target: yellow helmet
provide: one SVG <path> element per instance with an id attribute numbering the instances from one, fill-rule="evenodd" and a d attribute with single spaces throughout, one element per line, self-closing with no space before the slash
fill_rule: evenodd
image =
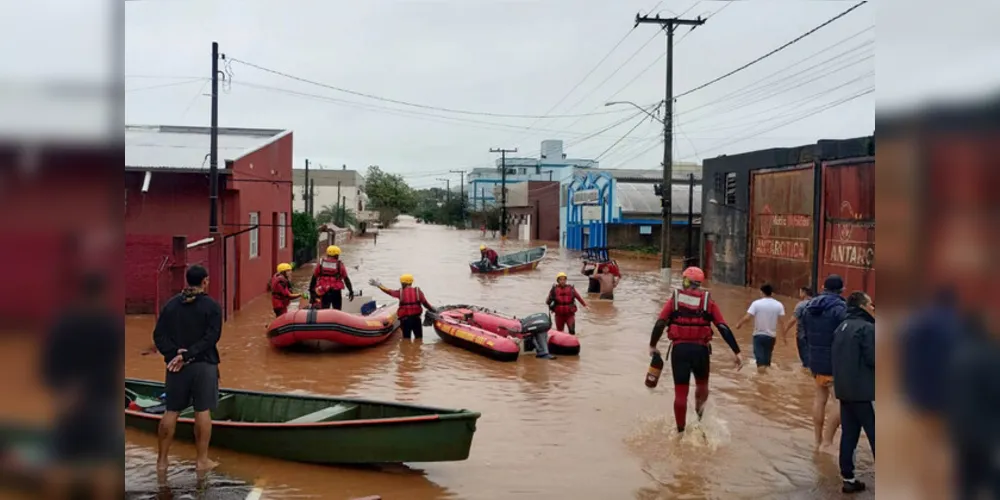
<path id="1" fill-rule="evenodd" d="M 277 266 L 277 272 L 280 273 L 290 271 L 293 269 L 291 265 L 287 263 L 282 263 Z"/>
<path id="2" fill-rule="evenodd" d="M 557 280 L 563 278 L 568 278 L 567 274 L 565 272 L 562 272 L 558 273 L 556 278 Z"/>
<path id="3" fill-rule="evenodd" d="M 480 251 L 485 251 L 487 248 L 488 247 L 484 244 L 480 246 Z"/>
<path id="4" fill-rule="evenodd" d="M 411 285 L 414 283 L 414 279 L 413 275 L 409 274 L 404 274 L 400 276 L 400 283 L 402 284 Z"/>
<path id="5" fill-rule="evenodd" d="M 341 251 L 339 247 L 335 245 L 332 245 L 328 247 L 326 252 L 328 256 L 332 257 L 341 255 Z"/>

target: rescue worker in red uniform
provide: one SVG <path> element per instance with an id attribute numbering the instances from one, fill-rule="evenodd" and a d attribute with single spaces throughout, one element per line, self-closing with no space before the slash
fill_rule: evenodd
<path id="1" fill-rule="evenodd" d="M 435 308 L 429 303 L 421 290 L 413 286 L 414 278 L 411 274 L 405 274 L 400 277 L 401 289 L 395 290 L 384 287 L 378 280 L 372 279 L 369 283 L 392 297 L 399 299 L 399 304 L 397 313 L 404 339 L 410 339 L 411 335 L 417 339 L 422 339 L 423 335 L 421 315 L 425 309 L 430 312 L 436 312 Z"/>
<path id="2" fill-rule="evenodd" d="M 480 270 L 486 271 L 490 269 L 499 267 L 499 256 L 497 252 L 485 245 L 481 245 L 480 248 L 481 255 Z"/>
<path id="3" fill-rule="evenodd" d="M 574 286 L 567 284 L 568 276 L 562 272 L 557 275 L 557 282 L 550 291 L 546 303 L 554 315 L 556 329 L 562 333 L 567 326 L 571 335 L 576 335 L 575 328 L 575 314 L 577 310 L 576 304 L 577 300 L 585 309 L 589 309 L 588 305 L 577 291 Z"/>
<path id="4" fill-rule="evenodd" d="M 327 248 L 327 256 L 321 259 L 314 272 L 310 287 L 311 295 L 320 308 L 342 310 L 343 297 L 341 292 L 346 286 L 349 300 L 353 301 L 355 294 L 346 267 L 340 259 L 341 250 L 338 246 L 332 245 Z"/>
<path id="5" fill-rule="evenodd" d="M 709 394 L 710 359 L 712 353 L 711 344 L 713 336 L 712 323 L 716 326 L 725 341 L 733 351 L 735 365 L 738 370 L 743 364 L 740 348 L 732 331 L 727 325 L 718 306 L 701 286 L 706 276 L 700 268 L 690 267 L 683 272 L 683 290 L 674 290 L 672 298 L 667 301 L 654 326 L 649 347 L 650 355 L 657 353 L 657 346 L 665 329 L 669 328 L 668 335 L 671 345 L 667 355 L 671 363 L 675 387 L 674 410 L 678 432 L 683 433 L 686 427 L 688 400 L 690 389 L 690 377 L 694 375 L 696 386 L 696 413 L 701 420 Z"/>
<path id="6" fill-rule="evenodd" d="M 301 298 L 301 294 L 293 293 L 289 277 L 289 274 L 292 270 L 292 265 L 285 263 L 277 265 L 277 271 L 270 281 L 268 288 L 272 298 L 272 306 L 276 317 L 281 316 L 287 312 L 291 301 Z"/>

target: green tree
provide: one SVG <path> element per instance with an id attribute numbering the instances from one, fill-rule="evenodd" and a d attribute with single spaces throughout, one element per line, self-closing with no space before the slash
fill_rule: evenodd
<path id="1" fill-rule="evenodd" d="M 384 172 L 377 166 L 373 165 L 368 168 L 365 183 L 365 190 L 369 198 L 369 209 L 380 211 L 380 222 L 384 225 L 389 225 L 394 222 L 400 213 L 412 213 L 416 207 L 416 199 L 413 191 L 401 176 Z"/>
<path id="2" fill-rule="evenodd" d="M 323 207 L 321 211 L 315 217 L 317 224 L 321 225 L 331 223 L 340 227 L 358 227 L 358 222 L 356 212 L 349 208 L 344 207 L 340 205 L 328 205 Z"/>
<path id="3" fill-rule="evenodd" d="M 296 265 L 301 265 L 313 259 L 319 238 L 318 226 L 314 218 L 307 213 L 303 212 L 293 212 L 292 217 L 293 247 L 293 254 Z"/>

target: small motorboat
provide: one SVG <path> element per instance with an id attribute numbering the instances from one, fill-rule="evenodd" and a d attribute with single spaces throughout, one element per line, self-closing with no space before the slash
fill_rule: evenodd
<path id="1" fill-rule="evenodd" d="M 505 275 L 511 273 L 534 270 L 545 257 L 547 253 L 547 247 L 541 246 L 517 252 L 499 256 L 498 261 L 498 267 L 496 267 L 485 270 L 480 267 L 481 260 L 474 261 L 470 263 L 471 272 L 475 274 L 500 275 Z"/>
<path id="2" fill-rule="evenodd" d="M 212 411 L 212 445 L 236 451 L 298 462 L 320 464 L 371 464 L 460 461 L 468 458 L 480 413 L 469 411 L 353 399 L 267 393 L 221 389 L 217 409 Z M 134 379 L 125 379 L 125 425 L 155 434 L 166 407 L 160 397 L 165 389 L 163 383 Z M 192 442 L 194 438 L 194 411 L 192 407 L 181 412 L 176 429 L 176 438 Z"/>
<path id="3" fill-rule="evenodd" d="M 352 302 L 345 297 L 343 303 L 343 310 L 306 308 L 290 311 L 274 320 L 269 326 L 267 336 L 273 347 L 286 348 L 296 346 L 318 348 L 360 348 L 374 346 L 387 340 L 399 327 L 395 301 L 381 303 L 364 296 L 359 292 Z"/>
<path id="4" fill-rule="evenodd" d="M 436 314 L 428 314 L 427 318 L 432 321 L 436 332 L 443 341 L 499 361 L 517 361 L 522 348 L 526 351 L 533 351 L 533 336 L 541 328 L 547 329 L 549 334 L 548 348 L 551 354 L 573 356 L 580 354 L 580 342 L 575 336 L 551 329 L 551 322 L 546 314 L 536 314 L 521 319 L 478 306 L 470 305 L 452 305 L 439 307 Z"/>

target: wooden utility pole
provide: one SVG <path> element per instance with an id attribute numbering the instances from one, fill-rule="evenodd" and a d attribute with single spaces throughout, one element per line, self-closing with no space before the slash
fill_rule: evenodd
<path id="1" fill-rule="evenodd" d="M 517 148 L 511 149 L 495 148 L 491 148 L 490 153 L 501 153 L 501 217 L 500 224 L 502 241 L 506 240 L 507 232 L 507 199 L 506 178 L 507 174 L 506 161 L 506 154 L 519 152 Z"/>
<path id="2" fill-rule="evenodd" d="M 450 181 L 449 179 L 441 178 L 437 178 L 436 180 L 441 182 L 445 182 L 446 184 L 446 203 L 450 203 Z"/>
<path id="3" fill-rule="evenodd" d="M 672 166 L 673 128 L 672 124 L 673 114 L 673 50 L 675 30 L 677 26 L 692 26 L 692 29 L 704 24 L 705 20 L 700 17 L 694 20 L 688 19 L 641 16 L 637 14 L 635 20 L 636 27 L 640 24 L 658 24 L 667 33 L 667 58 L 665 112 L 664 121 L 663 182 L 661 199 L 662 215 L 661 238 L 661 271 L 668 278 L 671 266 L 671 248 L 672 208 Z"/>
<path id="4" fill-rule="evenodd" d="M 466 203 L 465 186 L 464 179 L 465 171 L 461 170 L 451 170 L 450 173 L 455 173 L 460 174 L 461 178 L 461 186 L 460 195 L 461 205 L 462 221 L 464 226 L 466 218 Z"/>
<path id="5" fill-rule="evenodd" d="M 218 219 L 219 178 L 218 165 L 218 111 L 219 63 L 220 57 L 226 57 L 219 53 L 219 42 L 212 42 L 212 54 L 211 69 L 212 73 L 211 88 L 210 144 L 209 159 L 210 216 L 209 225 L 209 235 L 215 235 L 220 233 Z"/>

